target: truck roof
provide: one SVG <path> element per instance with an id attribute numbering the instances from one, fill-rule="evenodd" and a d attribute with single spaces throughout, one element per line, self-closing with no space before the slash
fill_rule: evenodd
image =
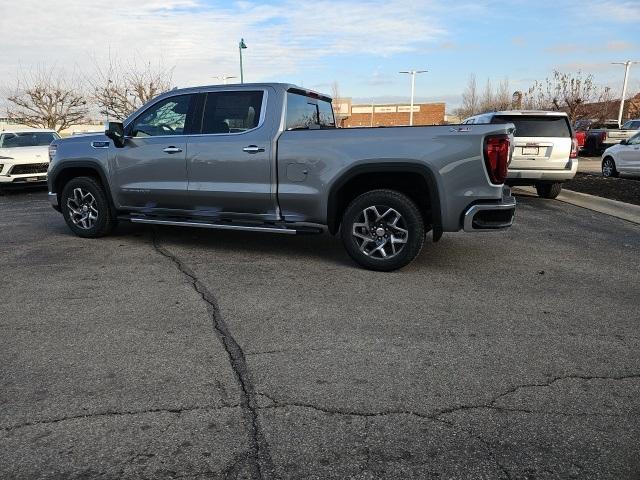
<path id="1" fill-rule="evenodd" d="M 263 83 L 219 84 L 179 88 L 176 88 L 164 94 L 187 93 L 207 91 L 214 89 L 226 90 L 245 89 L 270 87 L 287 91 L 291 89 L 295 89 L 310 95 L 321 97 L 331 100 L 329 95 L 299 86 L 294 84 L 273 82 L 267 82 Z"/>
<path id="2" fill-rule="evenodd" d="M 508 110 L 506 111 L 500 111 L 486 112 L 482 114 L 475 115 L 469 118 L 485 115 L 490 115 L 499 116 L 505 115 L 540 116 L 544 115 L 547 116 L 567 116 L 567 112 L 557 111 L 533 110 Z"/>

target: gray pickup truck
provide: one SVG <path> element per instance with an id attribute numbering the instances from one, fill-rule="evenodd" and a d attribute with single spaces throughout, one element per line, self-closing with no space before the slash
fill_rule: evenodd
<path id="1" fill-rule="evenodd" d="M 395 270 L 411 262 L 421 250 L 427 232 L 431 230 L 435 242 L 446 232 L 502 229 L 511 226 L 516 204 L 508 187 L 503 186 L 512 152 L 513 124 L 336 129 L 330 97 L 292 85 L 269 83 L 188 88 L 164 93 L 134 113 L 122 123 L 108 122 L 104 134 L 57 140 L 51 144 L 48 178 L 50 204 L 62 214 L 71 231 L 82 237 L 99 237 L 108 234 L 119 220 L 148 224 L 171 225 L 290 234 L 328 232 L 339 233 L 349 255 L 362 267 L 383 271 Z"/>

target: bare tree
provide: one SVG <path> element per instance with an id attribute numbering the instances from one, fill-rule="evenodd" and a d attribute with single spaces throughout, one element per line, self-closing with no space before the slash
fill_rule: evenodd
<path id="1" fill-rule="evenodd" d="M 543 82 L 536 81 L 524 95 L 523 104 L 528 108 L 547 110 L 565 111 L 572 122 L 586 118 L 607 118 L 612 98 L 611 88 L 596 85 L 591 74 L 584 75 L 579 71 L 575 74 L 554 71 L 552 77 L 547 79 Z"/>
<path id="2" fill-rule="evenodd" d="M 78 85 L 68 80 L 63 71 L 52 68 L 50 69 L 38 69 L 25 74 L 19 75 L 16 85 L 8 96 L 7 116 L 11 121 L 32 127 L 53 129 L 59 132 L 71 126 L 81 123 L 85 118 L 88 112 L 86 97 Z"/>
<path id="3" fill-rule="evenodd" d="M 467 85 L 462 95 L 462 105 L 457 109 L 456 113 L 459 117 L 464 118 L 474 115 L 480 112 L 480 108 L 475 75 L 471 74 L 469 78 Z"/>
<path id="4" fill-rule="evenodd" d="M 150 63 L 146 63 L 141 66 L 134 61 L 126 64 L 110 59 L 106 69 L 97 65 L 95 75 L 89 79 L 92 89 L 93 99 L 102 115 L 116 119 L 124 119 L 140 107 L 158 95 L 172 89 L 173 68 L 166 68 L 161 65 L 154 67 Z"/>
<path id="5" fill-rule="evenodd" d="M 490 79 L 487 79 L 485 87 L 482 93 L 478 94 L 475 75 L 471 75 L 466 88 L 462 96 L 462 106 L 455 112 L 462 118 L 486 112 L 495 111 L 508 110 L 512 108 L 512 96 L 508 79 L 504 78 L 495 89 Z"/>
<path id="6" fill-rule="evenodd" d="M 339 110 L 340 106 L 340 103 L 342 99 L 340 93 L 339 85 L 337 81 L 334 81 L 331 85 L 331 94 L 333 102 L 333 108 L 335 116 L 336 124 L 337 127 L 342 127 L 342 123 L 345 117 Z"/>

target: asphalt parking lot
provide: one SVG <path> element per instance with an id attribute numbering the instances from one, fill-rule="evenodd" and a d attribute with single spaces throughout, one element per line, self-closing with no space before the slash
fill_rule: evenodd
<path id="1" fill-rule="evenodd" d="M 640 226 L 564 203 L 520 196 L 515 226 L 508 233 L 446 234 L 440 243 L 428 244 L 414 264 L 396 273 L 376 273 L 356 268 L 335 238 L 327 235 L 291 238 L 276 235 L 121 225 L 112 237 L 89 241 L 72 236 L 60 215 L 48 207 L 45 191 L 0 196 L 0 479 L 147 478 L 307 478 L 640 479 Z"/>

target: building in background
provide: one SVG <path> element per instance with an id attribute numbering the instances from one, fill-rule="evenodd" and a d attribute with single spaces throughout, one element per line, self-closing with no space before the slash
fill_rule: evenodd
<path id="1" fill-rule="evenodd" d="M 353 104 L 350 98 L 333 100 L 334 110 L 338 126 L 346 128 L 352 127 L 397 126 L 409 125 L 409 119 L 411 108 L 410 104 Z M 437 125 L 445 123 L 445 103 L 416 103 L 413 107 L 413 125 Z"/>

